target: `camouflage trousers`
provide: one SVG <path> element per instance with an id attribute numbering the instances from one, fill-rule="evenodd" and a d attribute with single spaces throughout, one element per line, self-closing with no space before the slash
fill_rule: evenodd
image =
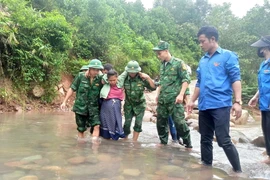
<path id="1" fill-rule="evenodd" d="M 87 110 L 89 111 L 87 115 L 82 115 L 78 113 L 75 112 L 75 117 L 77 126 L 77 130 L 80 132 L 82 132 L 86 131 L 88 127 L 93 127 L 101 124 L 100 121 L 100 114 L 99 107 L 97 106 L 92 106 Z"/>
<path id="2" fill-rule="evenodd" d="M 191 146 L 190 131 L 184 118 L 184 108 L 182 104 L 176 104 L 172 103 L 160 104 L 159 102 L 157 109 L 157 120 L 156 124 L 158 133 L 161 143 L 162 144 L 167 144 L 168 142 L 168 117 L 171 115 L 174 121 L 177 133 L 183 140 L 183 142 L 187 147 Z"/>
<path id="3" fill-rule="evenodd" d="M 129 135 L 131 133 L 130 129 L 132 122 L 132 118 L 135 117 L 135 121 L 133 129 L 136 132 L 142 132 L 142 122 L 145 110 L 145 103 L 141 103 L 136 105 L 132 105 L 128 103 L 124 104 L 124 112 L 125 120 L 124 127 L 123 127 L 125 135 Z"/>

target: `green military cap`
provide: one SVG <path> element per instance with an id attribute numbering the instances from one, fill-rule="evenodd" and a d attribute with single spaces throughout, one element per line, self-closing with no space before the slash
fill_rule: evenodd
<path id="1" fill-rule="evenodd" d="M 89 64 L 88 66 L 89 68 L 100 69 L 104 69 L 104 68 L 100 60 L 96 59 L 92 59 Z"/>
<path id="2" fill-rule="evenodd" d="M 138 62 L 134 60 L 133 60 L 129 62 L 128 63 L 126 67 L 125 66 L 125 71 L 127 71 L 129 73 L 137 73 L 141 71 L 141 67 L 140 67 Z"/>
<path id="3" fill-rule="evenodd" d="M 164 41 L 160 41 L 158 45 L 152 49 L 155 51 L 168 50 L 170 45 L 170 44 Z"/>
<path id="4" fill-rule="evenodd" d="M 81 71 L 90 69 L 89 68 L 89 66 L 87 65 L 83 65 L 80 70 Z"/>

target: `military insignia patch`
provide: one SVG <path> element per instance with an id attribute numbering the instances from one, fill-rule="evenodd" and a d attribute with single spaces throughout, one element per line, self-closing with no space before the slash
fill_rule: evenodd
<path id="1" fill-rule="evenodd" d="M 182 69 L 185 70 L 187 70 L 187 68 L 186 64 L 183 63 L 182 65 Z"/>

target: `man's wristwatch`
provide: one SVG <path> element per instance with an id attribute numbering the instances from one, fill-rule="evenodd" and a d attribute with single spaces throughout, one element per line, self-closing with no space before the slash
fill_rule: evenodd
<path id="1" fill-rule="evenodd" d="M 242 105 L 242 101 L 240 100 L 235 100 L 233 104 L 238 103 L 240 105 Z"/>

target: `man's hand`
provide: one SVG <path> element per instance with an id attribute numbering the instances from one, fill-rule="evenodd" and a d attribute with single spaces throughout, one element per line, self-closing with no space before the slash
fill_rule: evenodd
<path id="1" fill-rule="evenodd" d="M 65 110 L 66 106 L 66 102 L 63 102 L 60 106 L 61 110 Z"/>
<path id="2" fill-rule="evenodd" d="M 255 107 L 256 106 L 258 102 L 258 98 L 254 97 L 253 98 L 252 97 L 248 103 L 249 106 L 251 107 Z"/>
<path id="3" fill-rule="evenodd" d="M 236 103 L 234 103 L 232 107 L 232 114 L 236 119 L 236 120 L 241 117 L 242 113 L 242 106 L 240 104 Z"/>
<path id="4" fill-rule="evenodd" d="M 138 73 L 141 78 L 146 80 L 150 79 L 150 76 L 145 73 L 140 72 Z"/>
<path id="5" fill-rule="evenodd" d="M 193 110 L 195 104 L 193 103 L 195 102 L 189 101 L 187 105 L 186 104 L 186 108 L 187 116 L 191 114 Z"/>
<path id="6" fill-rule="evenodd" d="M 175 103 L 176 104 L 182 104 L 184 99 L 184 95 L 179 94 L 176 98 Z"/>

